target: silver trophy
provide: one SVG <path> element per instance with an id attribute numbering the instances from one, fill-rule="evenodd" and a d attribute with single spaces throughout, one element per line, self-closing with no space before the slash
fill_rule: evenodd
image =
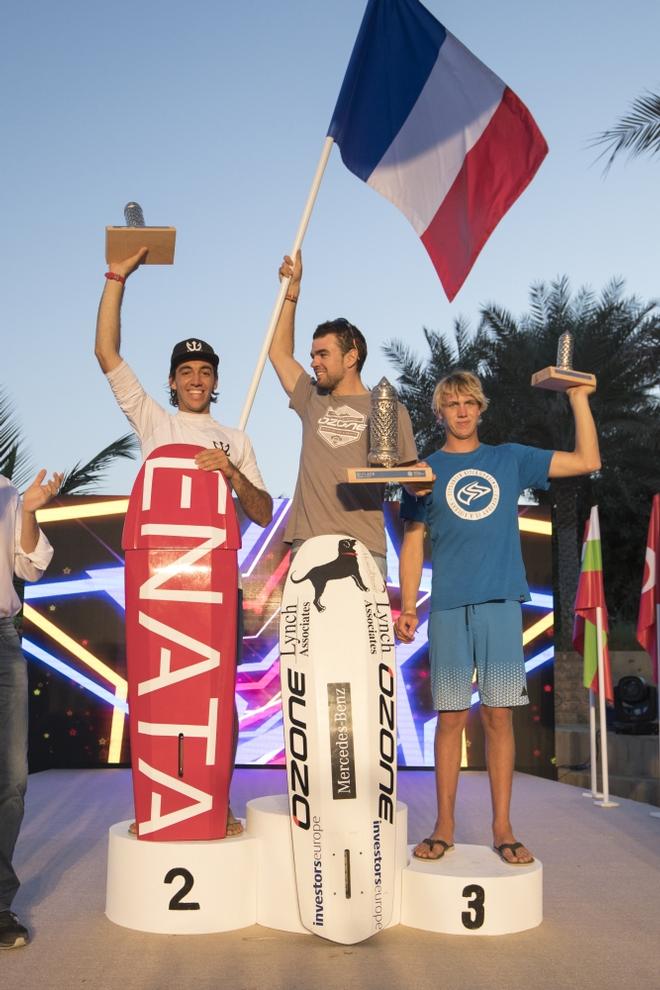
<path id="1" fill-rule="evenodd" d="M 371 390 L 371 408 L 369 420 L 370 447 L 368 457 L 369 467 L 347 469 L 347 479 L 349 483 L 388 483 L 399 484 L 419 482 L 433 483 L 433 474 L 429 467 L 396 467 L 399 462 L 398 441 L 398 402 L 396 390 L 384 376 L 375 388 Z"/>
<path id="2" fill-rule="evenodd" d="M 106 226 L 106 259 L 107 263 L 120 262 L 135 255 L 143 247 L 148 247 L 148 253 L 144 260 L 144 264 L 173 264 L 177 229 L 173 227 L 156 227 L 146 226 L 142 209 L 138 203 L 131 201 L 124 208 L 125 226 Z"/>
<path id="3" fill-rule="evenodd" d="M 565 331 L 559 336 L 556 366 L 550 366 L 534 374 L 531 381 L 532 386 L 555 391 L 565 391 L 577 385 L 586 384 L 596 386 L 596 377 L 592 374 L 573 370 L 573 357 L 574 339 L 572 333 Z"/>
<path id="4" fill-rule="evenodd" d="M 145 227 L 145 222 L 143 212 L 141 207 L 138 203 L 131 201 L 124 208 L 124 215 L 126 227 Z"/>
<path id="5" fill-rule="evenodd" d="M 388 468 L 394 467 L 398 461 L 398 424 L 397 395 L 395 389 L 384 376 L 375 388 L 371 389 L 371 410 L 369 424 L 370 448 L 367 462 L 372 465 Z"/>

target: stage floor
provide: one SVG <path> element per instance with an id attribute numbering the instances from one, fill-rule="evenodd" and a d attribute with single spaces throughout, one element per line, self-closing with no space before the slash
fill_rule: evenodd
<path id="1" fill-rule="evenodd" d="M 288 934 L 257 926 L 230 933 L 191 937 L 140 934 L 111 924 L 104 916 L 107 827 L 132 815 L 130 773 L 126 770 L 53 770 L 30 776 L 26 817 L 14 860 L 23 884 L 13 907 L 34 933 L 30 947 L 3 953 L 0 985 L 12 990 L 38 987 L 101 990 L 202 990 L 219 987 L 228 990 L 383 990 L 387 988 L 454 990 L 505 987 L 509 990 L 560 990 L 658 987 L 660 931 L 660 819 L 650 817 L 651 806 L 621 798 L 619 808 L 599 809 L 576 787 L 518 774 L 514 786 L 513 822 L 517 835 L 544 861 L 544 924 L 521 934 L 489 938 L 431 934 L 399 926 L 356 946 L 335 945 L 316 937 Z M 482 773 L 464 773 L 459 788 L 457 842 L 490 844 L 488 778 Z M 434 781 L 429 771 L 399 773 L 399 798 L 408 804 L 409 842 L 427 835 L 434 819 Z M 235 813 L 243 815 L 246 799 L 285 791 L 283 770 L 237 769 L 231 796 Z"/>

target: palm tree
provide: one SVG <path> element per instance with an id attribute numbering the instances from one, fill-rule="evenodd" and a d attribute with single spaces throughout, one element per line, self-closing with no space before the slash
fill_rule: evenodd
<path id="1" fill-rule="evenodd" d="M 628 150 L 632 158 L 646 153 L 657 154 L 660 150 L 660 95 L 650 91 L 634 100 L 629 113 L 621 117 L 612 128 L 602 132 L 593 139 L 592 146 L 604 145 L 604 149 L 600 157 L 610 152 L 605 168 L 607 173 L 615 158 L 623 151 Z"/>
<path id="2" fill-rule="evenodd" d="M 8 478 L 16 488 L 20 490 L 26 487 L 34 476 L 20 428 L 14 417 L 11 400 L 0 385 L 0 474 Z M 89 494 L 94 486 L 100 482 L 105 471 L 116 458 L 134 458 L 140 446 L 134 433 L 129 433 L 107 446 L 81 467 L 79 462 L 71 469 L 65 473 L 60 490 L 60 494 Z M 14 576 L 14 586 L 21 601 L 23 601 L 24 580 Z M 20 616 L 16 621 L 18 627 L 21 621 Z"/>
<path id="3" fill-rule="evenodd" d="M 15 487 L 24 488 L 31 479 L 31 468 L 22 438 L 20 428 L 13 415 L 11 400 L 0 386 L 0 474 L 14 481 Z"/>
<path id="4" fill-rule="evenodd" d="M 0 474 L 11 480 L 15 487 L 21 490 L 31 481 L 34 474 L 19 426 L 15 419 L 11 399 L 0 385 Z M 81 466 L 79 461 L 73 468 L 65 472 L 59 494 L 90 494 L 94 487 L 102 480 L 104 473 L 117 458 L 135 458 L 139 450 L 139 443 L 135 434 L 129 433 L 110 444 Z"/>
<path id="5" fill-rule="evenodd" d="M 116 460 L 120 458 L 135 459 L 139 450 L 139 442 L 136 435 L 132 432 L 122 436 L 99 452 L 85 464 L 81 466 L 79 461 L 75 466 L 65 473 L 60 490 L 60 494 L 90 494 L 94 488 L 101 480 L 108 467 Z"/>
<path id="6" fill-rule="evenodd" d="M 574 599 L 578 576 L 581 527 L 594 500 L 602 502 L 603 552 L 606 564 L 606 584 L 610 598 L 618 604 L 612 613 L 629 615 L 641 573 L 644 541 L 628 538 L 639 529 L 640 505 L 660 487 L 660 466 L 652 454 L 659 442 L 657 389 L 660 384 L 660 312 L 655 301 L 643 304 L 633 297 L 623 297 L 623 283 L 613 280 L 598 297 L 585 288 L 572 297 L 567 277 L 546 285 L 542 283 L 531 288 L 529 312 L 517 320 L 506 310 L 493 304 L 483 307 L 476 335 L 469 344 L 466 324 L 460 324 L 461 336 L 455 355 L 448 339 L 424 331 L 432 353 L 425 365 L 400 343 L 392 342 L 384 350 L 399 372 L 402 402 L 408 403 L 422 455 L 438 446 L 438 434 L 428 402 L 423 402 L 438 377 L 459 364 L 478 373 L 493 404 L 479 430 L 484 443 L 520 442 L 550 449 L 572 449 L 574 442 L 573 419 L 565 396 L 528 387 L 533 372 L 556 363 L 557 339 L 564 330 L 571 330 L 575 339 L 575 367 L 596 373 L 599 385 L 591 403 L 599 430 L 603 468 L 595 477 L 553 480 L 549 492 L 535 492 L 540 502 L 551 505 L 553 520 L 553 566 L 557 621 L 556 638 L 559 649 L 570 649 Z"/>
<path id="7" fill-rule="evenodd" d="M 455 368 L 462 368 L 484 376 L 488 371 L 486 357 L 489 352 L 486 334 L 480 325 L 475 336 L 471 333 L 469 325 L 465 320 L 459 318 L 454 321 L 453 341 L 447 336 L 423 327 L 423 333 L 430 353 L 425 363 L 402 341 L 394 340 L 382 346 L 384 352 L 398 372 L 398 395 L 410 414 L 419 454 L 422 459 L 438 448 L 438 425 L 431 411 L 431 401 L 433 392 L 438 380 Z"/>

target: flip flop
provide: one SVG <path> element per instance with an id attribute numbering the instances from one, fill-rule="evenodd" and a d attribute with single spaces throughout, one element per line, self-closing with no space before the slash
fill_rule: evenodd
<path id="1" fill-rule="evenodd" d="M 440 845 L 442 848 L 442 852 L 436 856 L 431 855 L 427 856 L 421 856 L 415 852 L 413 854 L 415 857 L 425 861 L 436 861 L 442 858 L 445 854 L 447 852 L 454 849 L 454 845 L 452 842 L 451 844 L 441 839 L 433 839 L 429 837 L 421 840 L 420 844 L 426 844 L 429 848 L 430 853 L 432 853 L 434 845 Z"/>
<path id="2" fill-rule="evenodd" d="M 504 855 L 504 851 L 508 850 L 515 855 L 517 850 L 523 847 L 523 843 L 519 842 L 514 842 L 512 843 L 503 843 L 498 846 L 494 844 L 493 848 L 498 854 L 503 862 L 511 866 L 528 866 L 535 861 L 533 856 L 529 861 L 525 862 L 515 860 L 509 860 Z"/>

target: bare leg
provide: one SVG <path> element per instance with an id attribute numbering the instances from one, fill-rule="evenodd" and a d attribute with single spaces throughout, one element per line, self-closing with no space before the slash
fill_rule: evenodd
<path id="1" fill-rule="evenodd" d="M 489 707 L 481 704 L 481 717 L 486 739 L 487 766 L 490 784 L 493 815 L 492 825 L 494 846 L 499 846 L 504 843 L 516 842 L 510 820 L 510 810 L 515 753 L 515 745 L 512 720 L 512 712 L 510 708 Z M 524 845 L 516 850 L 503 850 L 502 857 L 512 863 L 531 863 L 534 857 Z"/>
<path id="2" fill-rule="evenodd" d="M 439 712 L 436 726 L 435 741 L 435 765 L 438 814 L 434 829 L 429 838 L 433 840 L 440 839 L 449 845 L 454 843 L 454 815 L 460 765 L 462 733 L 467 722 L 468 710 Z M 441 845 L 430 847 L 426 842 L 420 842 L 413 852 L 418 858 L 435 859 L 440 858 L 444 851 Z"/>

